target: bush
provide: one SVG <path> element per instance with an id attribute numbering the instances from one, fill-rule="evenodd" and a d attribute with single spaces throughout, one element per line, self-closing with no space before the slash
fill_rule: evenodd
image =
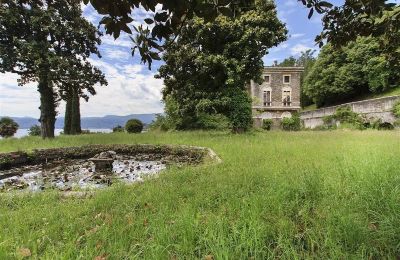
<path id="1" fill-rule="evenodd" d="M 3 138 L 12 137 L 17 131 L 19 126 L 13 119 L 6 117 L 4 117 L 0 119 L 0 136 L 5 137 Z"/>
<path id="2" fill-rule="evenodd" d="M 153 131 L 154 130 L 168 131 L 169 130 L 175 129 L 176 126 L 170 123 L 169 116 L 165 116 L 161 114 L 156 114 L 156 118 L 149 124 L 149 129 Z"/>
<path id="3" fill-rule="evenodd" d="M 28 131 L 28 135 L 31 136 L 40 136 L 41 134 L 41 127 L 37 125 L 33 125 L 33 127 L 32 125 Z"/>
<path id="4" fill-rule="evenodd" d="M 241 133 L 246 131 L 250 129 L 253 121 L 252 116 L 252 111 L 251 104 L 252 101 L 247 92 L 242 90 L 236 90 L 232 89 L 230 95 L 230 109 L 228 119 L 229 117 L 232 132 L 237 133 Z"/>
<path id="5" fill-rule="evenodd" d="M 298 114 L 293 114 L 291 118 L 286 117 L 282 119 L 281 124 L 283 130 L 288 131 L 298 131 L 301 129 L 301 125 L 300 118 Z"/>
<path id="6" fill-rule="evenodd" d="M 335 129 L 336 127 L 336 122 L 340 122 L 340 128 L 347 128 L 363 130 L 367 128 L 371 124 L 368 122 L 362 117 L 358 114 L 352 111 L 350 106 L 343 106 L 345 107 L 340 107 L 336 109 L 335 114 L 328 116 L 323 117 L 324 126 L 327 128 Z"/>
<path id="7" fill-rule="evenodd" d="M 141 133 L 144 127 L 143 123 L 140 120 L 136 119 L 130 119 L 132 120 L 128 120 L 125 126 L 125 130 L 129 133 Z"/>
<path id="8" fill-rule="evenodd" d="M 125 129 L 123 129 L 125 128 L 119 125 L 118 125 L 111 130 L 114 132 L 124 132 Z"/>
<path id="9" fill-rule="evenodd" d="M 262 128 L 269 131 L 270 130 L 271 130 L 273 123 L 272 119 L 263 119 L 262 124 Z"/>
<path id="10" fill-rule="evenodd" d="M 214 114 L 200 113 L 198 116 L 198 120 L 197 125 L 198 123 L 198 128 L 208 130 L 224 130 L 229 128 L 230 124 L 229 119 L 225 116 L 221 114 Z"/>
<path id="11" fill-rule="evenodd" d="M 400 118 L 400 101 L 396 103 L 393 107 L 392 111 L 394 115 L 396 118 Z"/>

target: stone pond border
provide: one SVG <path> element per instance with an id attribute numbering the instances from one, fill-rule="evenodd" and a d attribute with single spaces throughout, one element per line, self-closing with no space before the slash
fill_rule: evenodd
<path id="1" fill-rule="evenodd" d="M 35 164 L 45 163 L 62 159 L 88 159 L 101 152 L 111 150 L 121 154 L 124 154 L 134 156 L 139 160 L 162 160 L 167 163 L 183 163 L 196 164 L 209 161 L 218 163 L 223 162 L 211 148 L 182 145 L 164 145 L 142 144 L 134 144 L 130 145 L 124 144 L 109 144 L 107 145 L 86 145 L 78 147 L 66 147 L 42 149 L 35 149 L 31 151 L 21 151 L 5 153 L 0 153 L 0 170 L 4 170 L 16 167 Z"/>

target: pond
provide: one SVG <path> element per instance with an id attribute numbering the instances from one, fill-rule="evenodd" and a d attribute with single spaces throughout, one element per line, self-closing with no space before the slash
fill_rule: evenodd
<path id="1" fill-rule="evenodd" d="M 108 151 L 95 155 L 93 159 L 63 159 L 47 163 L 18 167 L 7 170 L 0 171 L 0 191 L 24 190 L 35 191 L 39 191 L 47 189 L 57 189 L 63 191 L 68 191 L 78 189 L 90 189 L 103 188 L 117 182 L 133 183 L 134 182 L 142 182 L 144 178 L 155 175 L 166 168 L 165 162 L 161 161 L 146 161 L 136 160 L 133 156 L 118 154 L 113 151 Z M 100 169 L 93 160 L 97 158 L 108 158 L 111 162 L 111 169 Z"/>

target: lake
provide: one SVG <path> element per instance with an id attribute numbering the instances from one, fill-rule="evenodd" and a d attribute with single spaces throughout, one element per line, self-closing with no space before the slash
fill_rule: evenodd
<path id="1" fill-rule="evenodd" d="M 28 136 L 28 133 L 29 129 L 18 129 L 17 133 L 14 136 L 14 137 L 19 138 L 26 136 Z M 112 129 L 88 129 L 91 132 L 109 133 L 113 132 L 112 131 Z M 60 133 L 64 130 L 62 129 L 55 129 L 55 134 L 56 136 L 60 135 Z M 83 129 L 86 130 L 88 130 L 87 129 Z M 0 138 L 1 140 L 1 136 Z"/>

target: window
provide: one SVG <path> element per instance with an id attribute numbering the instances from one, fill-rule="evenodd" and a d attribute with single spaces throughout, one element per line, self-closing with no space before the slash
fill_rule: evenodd
<path id="1" fill-rule="evenodd" d="M 264 77 L 264 81 L 269 84 L 270 82 L 270 75 L 265 75 Z"/>
<path id="2" fill-rule="evenodd" d="M 271 106 L 271 91 L 269 90 L 265 90 L 263 93 L 263 102 L 264 106 Z"/>
<path id="3" fill-rule="evenodd" d="M 289 75 L 285 75 L 284 74 L 283 79 L 284 84 L 287 84 L 291 83 L 291 76 Z"/>
<path id="4" fill-rule="evenodd" d="M 282 98 L 283 106 L 291 106 L 291 91 L 289 90 L 283 90 L 283 96 Z"/>

